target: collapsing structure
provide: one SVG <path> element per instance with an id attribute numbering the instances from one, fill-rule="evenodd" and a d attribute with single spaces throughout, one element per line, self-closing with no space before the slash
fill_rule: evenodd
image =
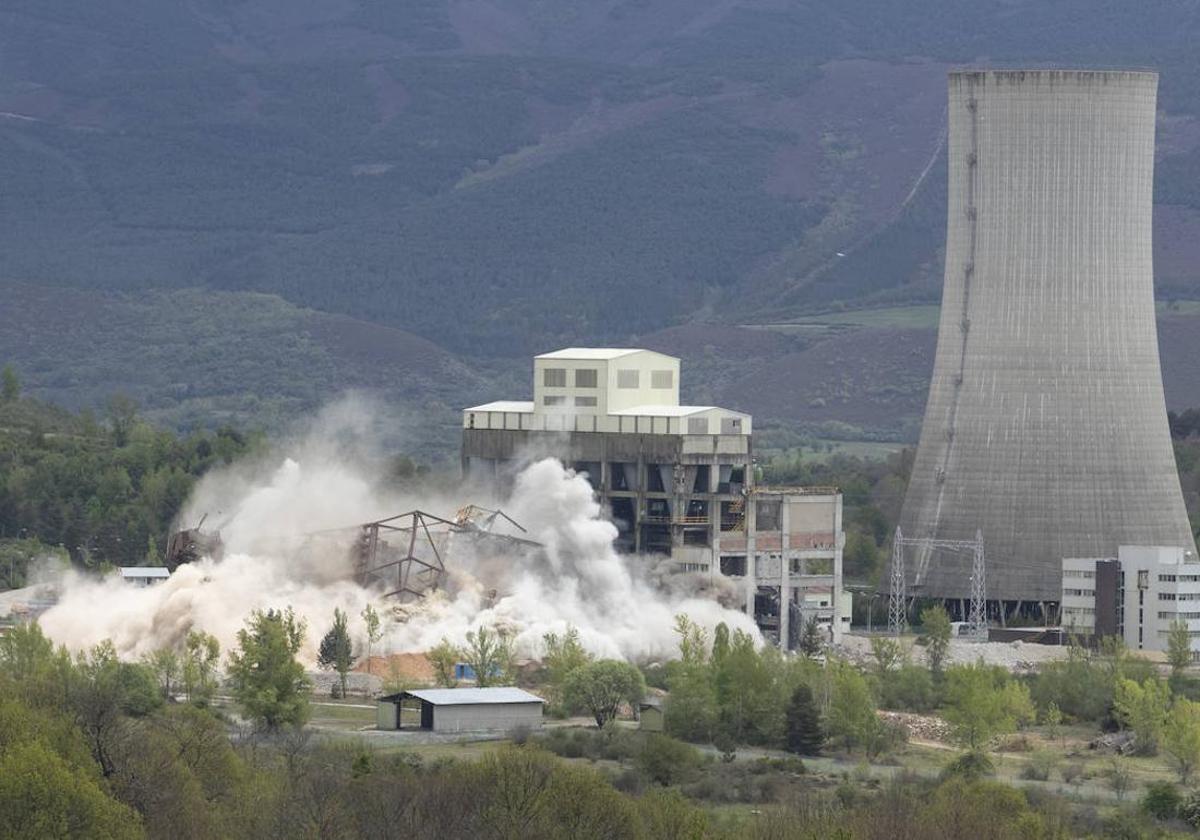
<path id="1" fill-rule="evenodd" d="M 905 537 L 970 541 L 979 531 L 987 548 L 987 585 L 991 616 L 1059 602 L 1064 557 L 1109 557 L 1128 544 L 1194 547 L 1170 444 L 1157 348 L 1151 260 L 1151 203 L 1157 75 L 1143 72 L 993 71 L 952 73 L 949 82 L 949 195 L 944 289 L 934 370 L 921 437 L 900 522 Z M 948 599 L 955 613 L 971 594 L 971 561 L 962 555 L 923 549 L 906 558 L 908 596 Z"/>
<path id="2" fill-rule="evenodd" d="M 791 649 L 806 621 L 814 620 L 835 640 L 850 622 L 850 598 L 842 590 L 842 495 L 834 488 L 756 487 L 752 455 L 751 416 L 715 406 L 688 406 L 679 404 L 680 361 L 664 354 L 638 349 L 571 348 L 535 357 L 533 400 L 493 402 L 464 410 L 462 461 L 466 476 L 504 484 L 532 457 L 556 456 L 587 478 L 618 529 L 620 548 L 630 552 L 669 555 L 679 571 L 737 580 L 745 587 L 745 607 L 766 634 Z"/>

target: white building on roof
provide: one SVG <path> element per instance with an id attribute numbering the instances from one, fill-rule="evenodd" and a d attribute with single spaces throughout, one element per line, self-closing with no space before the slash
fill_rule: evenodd
<path id="1" fill-rule="evenodd" d="M 835 641 L 848 625 L 850 599 L 841 586 L 842 551 L 841 494 L 836 488 L 755 488 L 751 415 L 715 405 L 680 405 L 680 359 L 657 352 L 632 348 L 568 348 L 534 357 L 532 401 L 493 401 L 463 410 L 463 474 L 504 484 L 530 458 L 552 455 L 586 476 L 619 533 L 618 546 L 629 552 L 670 555 L 678 571 L 742 582 L 747 613 L 752 614 L 765 634 L 791 649 L 804 622 L 814 617 Z M 808 589 L 823 590 L 824 596 L 808 597 Z"/>
<path id="2" fill-rule="evenodd" d="M 132 585 L 143 586 L 148 586 L 163 582 L 171 576 L 169 570 L 165 567 L 119 567 L 119 574 L 124 581 Z"/>

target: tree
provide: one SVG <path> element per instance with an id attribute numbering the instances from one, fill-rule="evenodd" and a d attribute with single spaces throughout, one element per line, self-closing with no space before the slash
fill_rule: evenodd
<path id="1" fill-rule="evenodd" d="M 819 713 L 810 687 L 801 683 L 793 693 L 786 714 L 786 734 L 785 747 L 789 752 L 811 756 L 819 755 L 824 739 Z"/>
<path id="2" fill-rule="evenodd" d="M 870 754 L 879 740 L 882 725 L 877 715 L 866 680 L 853 666 L 845 662 L 837 662 L 831 672 L 831 695 L 826 714 L 826 729 L 831 740 L 840 741 L 848 751 L 861 747 Z"/>
<path id="3" fill-rule="evenodd" d="M 305 635 L 304 623 L 289 608 L 284 611 L 270 610 L 253 612 L 246 622 L 246 627 L 238 631 L 238 649 L 230 654 L 229 676 L 234 698 L 257 724 L 269 730 L 274 730 L 286 725 L 299 725 L 307 721 L 309 683 L 303 667 L 295 658 Z"/>
<path id="4" fill-rule="evenodd" d="M 1056 703 L 1052 701 L 1047 706 L 1043 716 L 1043 721 L 1047 736 L 1052 739 L 1056 738 L 1060 732 L 1063 719 L 1061 711 Z"/>
<path id="5" fill-rule="evenodd" d="M 21 391 L 21 385 L 19 377 L 12 365 L 6 364 L 0 374 L 0 401 L 7 402 L 13 402 L 19 399 Z"/>
<path id="6" fill-rule="evenodd" d="M 675 632 L 680 638 L 679 645 L 681 661 L 687 664 L 702 664 L 706 662 L 706 654 L 708 649 L 707 635 L 703 628 L 696 624 L 685 614 L 677 614 L 675 618 Z"/>
<path id="7" fill-rule="evenodd" d="M 353 652 L 346 613 L 339 608 L 335 608 L 333 625 L 323 638 L 319 646 L 318 661 L 319 667 L 336 671 L 340 678 L 341 697 L 347 697 L 347 675 L 353 667 L 356 660 Z"/>
<path id="8" fill-rule="evenodd" d="M 903 658 L 903 650 L 897 640 L 883 636 L 873 636 L 870 640 L 870 644 L 872 655 L 875 660 L 877 672 L 881 678 L 899 665 Z"/>
<path id="9" fill-rule="evenodd" d="M 1016 727 L 1016 715 L 1013 706 L 1014 696 L 1005 691 L 1006 674 L 981 663 L 951 668 L 946 671 L 945 705 L 943 716 L 952 727 L 955 740 L 972 753 L 979 753 L 987 742 L 996 735 L 1011 731 Z"/>
<path id="10" fill-rule="evenodd" d="M 142 661 L 154 674 L 158 681 L 163 698 L 170 699 L 172 694 L 172 689 L 180 674 L 180 664 L 178 654 L 172 649 L 168 647 L 163 647 L 145 656 Z"/>
<path id="11" fill-rule="evenodd" d="M 367 644 L 367 651 L 366 658 L 368 675 L 372 668 L 371 658 L 372 648 L 382 637 L 381 619 L 378 613 L 369 602 L 361 614 L 366 632 Z"/>
<path id="12" fill-rule="evenodd" d="M 920 618 L 924 633 L 925 648 L 930 671 L 937 676 L 941 675 L 951 638 L 952 626 L 949 615 L 941 605 L 935 605 L 922 611 Z"/>
<path id="13" fill-rule="evenodd" d="M 1182 784 L 1188 784 L 1195 770 L 1200 764 L 1200 704 L 1183 697 L 1177 697 L 1167 717 L 1162 732 L 1162 746 L 1174 761 Z"/>
<path id="14" fill-rule="evenodd" d="M 568 707 L 586 709 L 596 721 L 598 727 L 602 727 L 611 720 L 615 719 L 622 703 L 637 704 L 645 693 L 645 685 L 641 672 L 631 664 L 616 660 L 600 660 L 577 668 L 568 675 L 564 684 L 564 698 Z"/>
<path id="15" fill-rule="evenodd" d="M 137 404 L 132 398 L 122 392 L 112 396 L 108 401 L 107 412 L 113 441 L 116 447 L 125 447 L 129 442 L 131 432 L 137 421 Z"/>
<path id="16" fill-rule="evenodd" d="M 1114 710 L 1121 724 L 1135 733 L 1135 749 L 1141 754 L 1152 755 L 1157 752 L 1167 718 L 1170 695 L 1170 689 L 1156 678 L 1152 677 L 1140 683 L 1127 679 L 1118 679 L 1114 696 Z"/>
<path id="17" fill-rule="evenodd" d="M 564 702 L 564 688 L 567 678 L 575 671 L 592 661 L 592 657 L 581 645 L 578 629 L 569 625 L 562 636 L 552 632 L 544 633 L 543 640 L 545 650 L 543 664 L 547 671 L 548 683 L 551 688 L 559 711 L 566 713 L 577 711 L 578 707 L 572 707 Z"/>
<path id="18" fill-rule="evenodd" d="M 1191 635 L 1186 621 L 1175 619 L 1170 625 L 1167 638 L 1168 646 L 1168 660 L 1172 669 L 1172 675 L 1176 676 L 1182 673 L 1192 661 L 1191 640 Z"/>
<path id="19" fill-rule="evenodd" d="M 1132 785 L 1132 774 L 1125 760 L 1115 757 L 1110 762 L 1107 774 L 1109 785 L 1118 801 L 1122 801 Z"/>
<path id="20" fill-rule="evenodd" d="M 511 678 L 514 656 L 509 635 L 502 630 L 482 627 L 475 631 L 467 631 L 467 646 L 463 657 L 475 673 L 476 683 L 481 688 L 508 682 Z"/>
<path id="21" fill-rule="evenodd" d="M 184 651 L 183 678 L 186 693 L 190 702 L 204 704 L 210 699 L 214 687 L 213 682 L 220 654 L 220 645 L 215 637 L 203 631 L 193 630 L 187 634 Z"/>
<path id="22" fill-rule="evenodd" d="M 441 641 L 426 653 L 426 657 L 433 668 L 436 681 L 438 685 L 449 688 L 457 685 L 455 670 L 457 664 L 463 657 L 462 651 L 444 636 Z"/>
<path id="23" fill-rule="evenodd" d="M 814 657 L 821 653 L 824 641 L 822 637 L 816 616 L 812 615 L 805 621 L 799 641 L 799 648 L 804 655 Z"/>
<path id="24" fill-rule="evenodd" d="M 30 838 L 54 838 L 85 837 L 91 840 L 121 840 L 144 837 L 138 813 L 112 798 L 90 774 L 69 765 L 44 744 L 36 741 L 14 745 L 0 755 L 0 840 L 26 840 Z"/>

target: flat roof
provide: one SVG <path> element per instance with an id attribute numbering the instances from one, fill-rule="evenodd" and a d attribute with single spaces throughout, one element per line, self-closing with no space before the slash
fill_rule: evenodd
<path id="1" fill-rule="evenodd" d="M 415 689 L 377 698 L 382 701 L 397 701 L 407 697 L 414 697 L 434 705 L 473 705 L 486 704 L 545 703 L 542 698 L 515 687 L 486 687 L 481 688 Z"/>
<path id="2" fill-rule="evenodd" d="M 496 401 L 469 408 L 463 409 L 465 411 L 476 411 L 483 412 L 487 411 L 519 413 L 531 413 L 534 409 L 534 403 L 531 401 Z"/>
<path id="3" fill-rule="evenodd" d="M 572 347 L 537 355 L 536 359 L 591 360 L 610 360 L 633 354 L 649 352 L 664 356 L 664 354 L 639 348 L 599 348 Z M 669 356 L 667 358 L 678 359 Z"/>
<path id="4" fill-rule="evenodd" d="M 122 577 L 145 577 L 166 578 L 170 576 L 169 570 L 164 567 L 118 567 Z"/>
<path id="5" fill-rule="evenodd" d="M 748 414 L 715 406 L 662 405 L 650 404 L 612 411 L 608 413 L 613 416 L 649 416 L 680 417 L 708 411 L 716 410 L 743 417 L 749 417 Z"/>

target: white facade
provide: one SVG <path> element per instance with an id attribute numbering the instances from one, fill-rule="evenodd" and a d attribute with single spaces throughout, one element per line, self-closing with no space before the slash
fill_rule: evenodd
<path id="1" fill-rule="evenodd" d="M 1116 562 L 1116 586 L 1109 585 L 1113 595 L 1112 603 L 1097 593 L 1101 565 L 1111 570 L 1113 559 L 1080 558 L 1062 560 L 1062 626 L 1068 631 L 1083 636 L 1092 635 L 1108 615 L 1108 626 L 1115 626 L 1129 649 L 1166 651 L 1171 624 L 1180 619 L 1187 624 L 1192 640 L 1193 659 L 1200 659 L 1200 563 L 1190 549 L 1171 546 L 1127 546 L 1119 546 Z"/>
<path id="2" fill-rule="evenodd" d="M 1200 650 L 1200 563 L 1188 548 L 1154 546 L 1121 546 L 1118 553 L 1124 594 L 1124 617 L 1123 634 L 1126 645 L 1132 649 L 1166 650 L 1169 630 L 1175 620 L 1185 620 L 1189 629 L 1194 660 Z"/>
<path id="3" fill-rule="evenodd" d="M 711 406 L 683 406 L 679 405 L 680 359 L 656 352 L 638 349 L 598 348 L 569 348 L 534 357 L 533 401 L 496 401 L 463 410 L 463 428 L 483 430 L 550 431 L 677 435 L 750 436 L 752 419 L 748 414 Z"/>
<path id="4" fill-rule="evenodd" d="M 1073 633 L 1090 636 L 1094 633 L 1096 622 L 1096 574 L 1097 558 L 1067 558 L 1062 561 L 1063 568 L 1062 579 L 1061 622 L 1064 628 Z"/>

